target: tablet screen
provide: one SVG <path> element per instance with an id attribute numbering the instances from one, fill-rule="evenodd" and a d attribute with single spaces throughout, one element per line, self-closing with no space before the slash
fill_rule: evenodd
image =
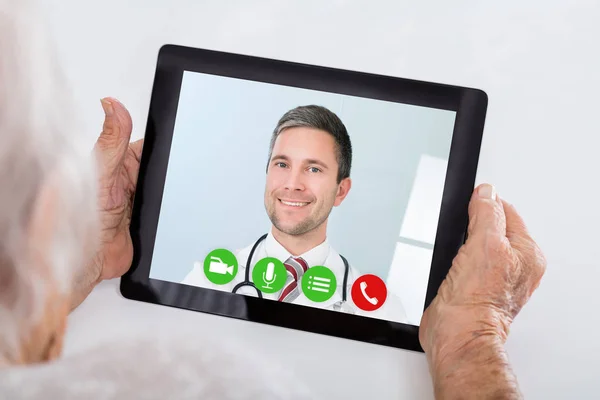
<path id="1" fill-rule="evenodd" d="M 183 75 L 149 278 L 278 301 L 419 326 L 424 307 L 456 113 L 451 111 L 186 71 Z"/>

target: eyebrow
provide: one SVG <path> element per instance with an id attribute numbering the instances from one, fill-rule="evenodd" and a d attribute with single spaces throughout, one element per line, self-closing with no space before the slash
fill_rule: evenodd
<path id="1" fill-rule="evenodd" d="M 329 169 L 328 165 L 321 161 L 317 159 L 307 159 L 303 161 L 308 164 L 315 164 L 320 166 L 325 169 Z M 271 162 L 278 160 L 289 161 L 287 162 L 291 161 L 289 157 L 285 155 L 275 155 L 271 158 Z"/>

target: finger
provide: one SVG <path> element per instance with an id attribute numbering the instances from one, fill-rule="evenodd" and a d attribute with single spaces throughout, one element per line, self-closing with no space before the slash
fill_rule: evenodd
<path id="1" fill-rule="evenodd" d="M 502 200 L 502 203 L 506 218 L 506 235 L 509 240 L 525 236 L 529 236 L 527 228 L 525 222 L 519 214 L 514 206 L 506 201 Z"/>
<path id="2" fill-rule="evenodd" d="M 532 238 L 524 221 L 513 205 L 503 200 L 503 207 L 505 211 L 506 219 L 506 234 L 511 246 L 520 259 L 525 269 L 524 277 L 527 282 L 526 288 L 528 298 L 532 293 L 539 286 L 541 279 L 545 272 L 547 262 L 545 257 L 538 245 Z"/>
<path id="3" fill-rule="evenodd" d="M 512 247 L 523 255 L 528 255 L 536 250 L 532 248 L 535 247 L 535 243 L 529 233 L 526 224 L 513 205 L 505 201 L 502 201 L 503 206 L 506 217 L 506 235 Z"/>
<path id="4" fill-rule="evenodd" d="M 130 144 L 130 149 L 135 157 L 135 159 L 139 162 L 141 158 L 141 155 L 143 147 L 144 139 L 140 139 Z"/>
<path id="5" fill-rule="evenodd" d="M 469 206 L 469 216 L 468 237 L 475 237 L 487 234 L 495 234 L 503 238 L 506 234 L 506 221 L 503 206 L 497 195 L 494 186 L 487 184 L 483 184 L 476 188 L 472 196 Z"/>
<path id="6" fill-rule="evenodd" d="M 132 131 L 132 120 L 129 112 L 119 101 L 113 98 L 105 98 L 100 101 L 105 114 L 105 118 L 102 131 L 98 140 L 98 144 L 102 147 L 114 148 L 125 143 L 129 143 Z"/>
<path id="7" fill-rule="evenodd" d="M 144 140 L 140 139 L 129 145 L 129 150 L 130 154 L 127 159 L 125 165 L 130 184 L 133 186 L 132 192 L 134 191 L 136 186 L 138 177 Z"/>

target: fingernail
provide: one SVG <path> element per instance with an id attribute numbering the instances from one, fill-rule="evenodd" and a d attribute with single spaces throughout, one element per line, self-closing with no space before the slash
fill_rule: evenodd
<path id="1" fill-rule="evenodd" d="M 113 105 L 112 104 L 109 100 L 105 99 L 101 99 L 101 104 L 105 113 L 105 115 L 109 117 L 113 115 L 114 111 Z"/>
<path id="2" fill-rule="evenodd" d="M 479 187 L 478 192 L 479 197 L 486 199 L 489 199 L 496 200 L 496 191 L 494 187 L 494 186 L 488 184 L 484 184 Z"/>

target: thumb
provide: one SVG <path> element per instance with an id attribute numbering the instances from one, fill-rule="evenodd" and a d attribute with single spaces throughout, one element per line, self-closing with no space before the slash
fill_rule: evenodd
<path id="1" fill-rule="evenodd" d="M 132 120 L 129 112 L 118 100 L 109 97 L 101 99 L 101 104 L 105 114 L 105 118 L 101 134 L 98 140 L 98 145 L 102 148 L 115 149 L 116 147 L 123 146 L 124 143 L 128 144 L 132 133 Z"/>
<path id="2" fill-rule="evenodd" d="M 493 186 L 488 184 L 483 184 L 475 189 L 469 205 L 469 216 L 468 237 L 476 237 L 492 233 L 502 237 L 506 237 L 506 219 L 502 202 L 499 199 Z"/>

